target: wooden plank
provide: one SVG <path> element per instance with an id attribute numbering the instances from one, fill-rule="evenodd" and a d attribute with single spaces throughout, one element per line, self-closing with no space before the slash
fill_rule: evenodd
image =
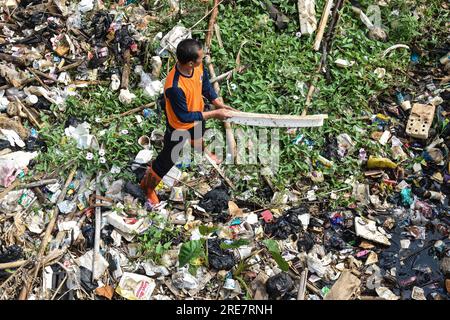
<path id="1" fill-rule="evenodd" d="M 305 300 L 306 286 L 308 273 L 308 269 L 305 269 L 301 274 L 299 282 L 299 289 L 297 297 L 297 300 Z"/>
<path id="2" fill-rule="evenodd" d="M 19 260 L 17 261 L 5 263 L 0 263 L 0 270 L 6 269 L 15 268 L 19 267 L 27 263 L 29 261 L 27 260 Z"/>
<path id="3" fill-rule="evenodd" d="M 319 50 L 320 46 L 324 33 L 327 22 L 330 15 L 332 4 L 333 6 L 333 0 L 327 0 L 327 2 L 324 8 L 324 10 L 321 18 L 313 47 L 314 50 L 317 51 Z"/>
<path id="4" fill-rule="evenodd" d="M 214 29 L 217 40 L 220 48 L 224 48 L 221 36 L 219 25 L 217 24 L 218 23 L 214 24 Z"/>
<path id="5" fill-rule="evenodd" d="M 205 157 L 208 161 L 221 176 L 228 185 L 234 190 L 235 188 L 234 184 L 226 177 L 224 173 L 215 162 L 216 161 L 212 160 L 205 152 Z"/>
<path id="6" fill-rule="evenodd" d="M 95 230 L 94 245 L 94 249 L 92 261 L 92 281 L 96 280 L 95 279 L 94 276 L 95 274 L 96 262 L 96 257 L 101 254 L 100 253 L 100 244 L 101 222 L 102 217 L 101 212 L 101 208 L 102 207 L 98 206 L 95 209 Z M 97 176 L 96 181 L 96 205 L 100 204 L 100 201 L 98 197 L 99 197 L 101 193 L 100 188 L 100 182 L 101 184 L 100 178 L 102 174 L 101 171 L 100 172 Z"/>
<path id="7" fill-rule="evenodd" d="M 231 122 L 243 125 L 259 126 L 266 127 L 284 127 L 288 128 L 301 127 L 319 127 L 323 125 L 323 121 L 329 117 L 325 114 L 313 115 L 300 116 L 294 115 L 287 115 L 265 114 L 250 113 L 244 112 L 232 112 L 232 117 L 226 120 L 227 122 Z"/>

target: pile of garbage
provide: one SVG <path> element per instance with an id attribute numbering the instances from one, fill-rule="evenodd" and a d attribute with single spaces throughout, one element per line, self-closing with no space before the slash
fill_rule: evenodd
<path id="1" fill-rule="evenodd" d="M 364 149 L 356 150 L 352 137 L 345 133 L 331 138 L 320 158 L 324 166 L 333 166 L 346 157 L 358 157 L 365 177 L 347 177 L 347 188 L 327 194 L 328 201 L 319 201 L 314 184 L 324 179 L 320 172 L 312 172 L 303 202 L 294 190 L 258 190 L 271 204 L 266 207 L 251 202 L 225 185 L 216 170 L 200 166 L 196 172 L 185 171 L 181 165 L 174 166 L 157 189 L 163 203 L 153 212 L 144 207 L 145 195 L 135 183 L 100 172 L 93 177 L 75 166 L 66 177 L 53 172 L 25 181 L 39 152 L 45 152 L 45 144 L 38 138 L 43 114 L 51 114 L 50 105 L 55 104 L 64 112 L 65 100 L 80 88 L 101 84 L 120 91 L 119 100 L 126 104 L 135 98 L 129 85 L 130 73 L 140 75 L 138 85 L 149 97 L 156 98 L 162 91 L 161 58 L 176 47 L 177 41 L 190 35 L 188 29 L 178 26 L 160 39 L 160 46 L 151 60 L 152 73 L 146 73 L 139 60 L 147 39 L 145 33 L 146 24 L 153 18 L 140 5 L 130 5 L 124 10 L 97 8 L 91 0 L 76 2 L 56 0 L 49 2 L 7 0 L 2 7 L 0 50 L 0 172 L 0 259 L 0 299 L 128 299 L 132 300 L 201 299 L 284 299 L 288 300 L 381 299 L 448 300 L 450 290 L 450 216 L 448 204 L 450 173 L 449 151 L 450 141 L 448 73 L 450 69 L 448 52 L 433 70 L 411 70 L 410 76 L 418 84 L 408 92 L 393 89 L 371 100 L 374 113 L 370 120 L 378 129 L 370 134 L 373 141 L 385 147 L 383 154 L 370 154 Z M 66 137 L 75 140 L 79 149 L 90 149 L 97 144 L 86 123 L 67 124 Z M 139 182 L 144 167 L 153 157 L 148 140 L 161 142 L 161 132 L 139 142 L 143 149 L 136 155 L 133 169 Z M 344 190 L 351 204 L 344 208 L 334 208 L 329 205 Z"/>

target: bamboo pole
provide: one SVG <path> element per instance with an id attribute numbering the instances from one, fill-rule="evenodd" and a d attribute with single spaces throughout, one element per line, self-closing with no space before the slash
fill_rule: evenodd
<path id="1" fill-rule="evenodd" d="M 333 0 L 327 0 L 319 25 L 318 32 L 317 30 L 316 36 L 313 47 L 314 50 L 317 51 L 319 50 L 322 39 L 324 34 L 325 28 L 329 18 L 332 5 L 333 5 Z"/>
<path id="2" fill-rule="evenodd" d="M 95 279 L 95 268 L 96 258 L 100 251 L 100 243 L 101 221 L 101 208 L 102 207 L 98 206 L 95 209 L 95 228 L 94 245 L 94 249 L 92 261 L 92 281 L 96 280 Z M 97 194 L 96 204 L 100 204 L 100 199 L 97 197 L 100 196 L 100 178 L 102 173 L 100 172 L 96 179 L 96 196 Z"/>

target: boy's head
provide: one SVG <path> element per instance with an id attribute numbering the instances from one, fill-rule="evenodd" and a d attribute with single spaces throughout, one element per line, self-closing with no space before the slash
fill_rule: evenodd
<path id="1" fill-rule="evenodd" d="M 177 47 L 176 52 L 177 59 L 179 63 L 184 65 L 187 64 L 191 66 L 191 67 L 195 67 L 199 66 L 202 62 L 204 56 L 203 49 L 201 43 L 194 39 L 185 39 L 180 42 Z"/>

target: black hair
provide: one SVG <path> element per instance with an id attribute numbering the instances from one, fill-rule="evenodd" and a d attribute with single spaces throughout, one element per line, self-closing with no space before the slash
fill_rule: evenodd
<path id="1" fill-rule="evenodd" d="M 198 41 L 194 39 L 185 39 L 180 42 L 177 47 L 176 51 L 176 55 L 178 60 L 181 64 L 185 64 L 192 61 L 193 62 L 197 60 L 198 58 L 198 51 L 203 48 L 202 47 L 201 43 Z"/>

